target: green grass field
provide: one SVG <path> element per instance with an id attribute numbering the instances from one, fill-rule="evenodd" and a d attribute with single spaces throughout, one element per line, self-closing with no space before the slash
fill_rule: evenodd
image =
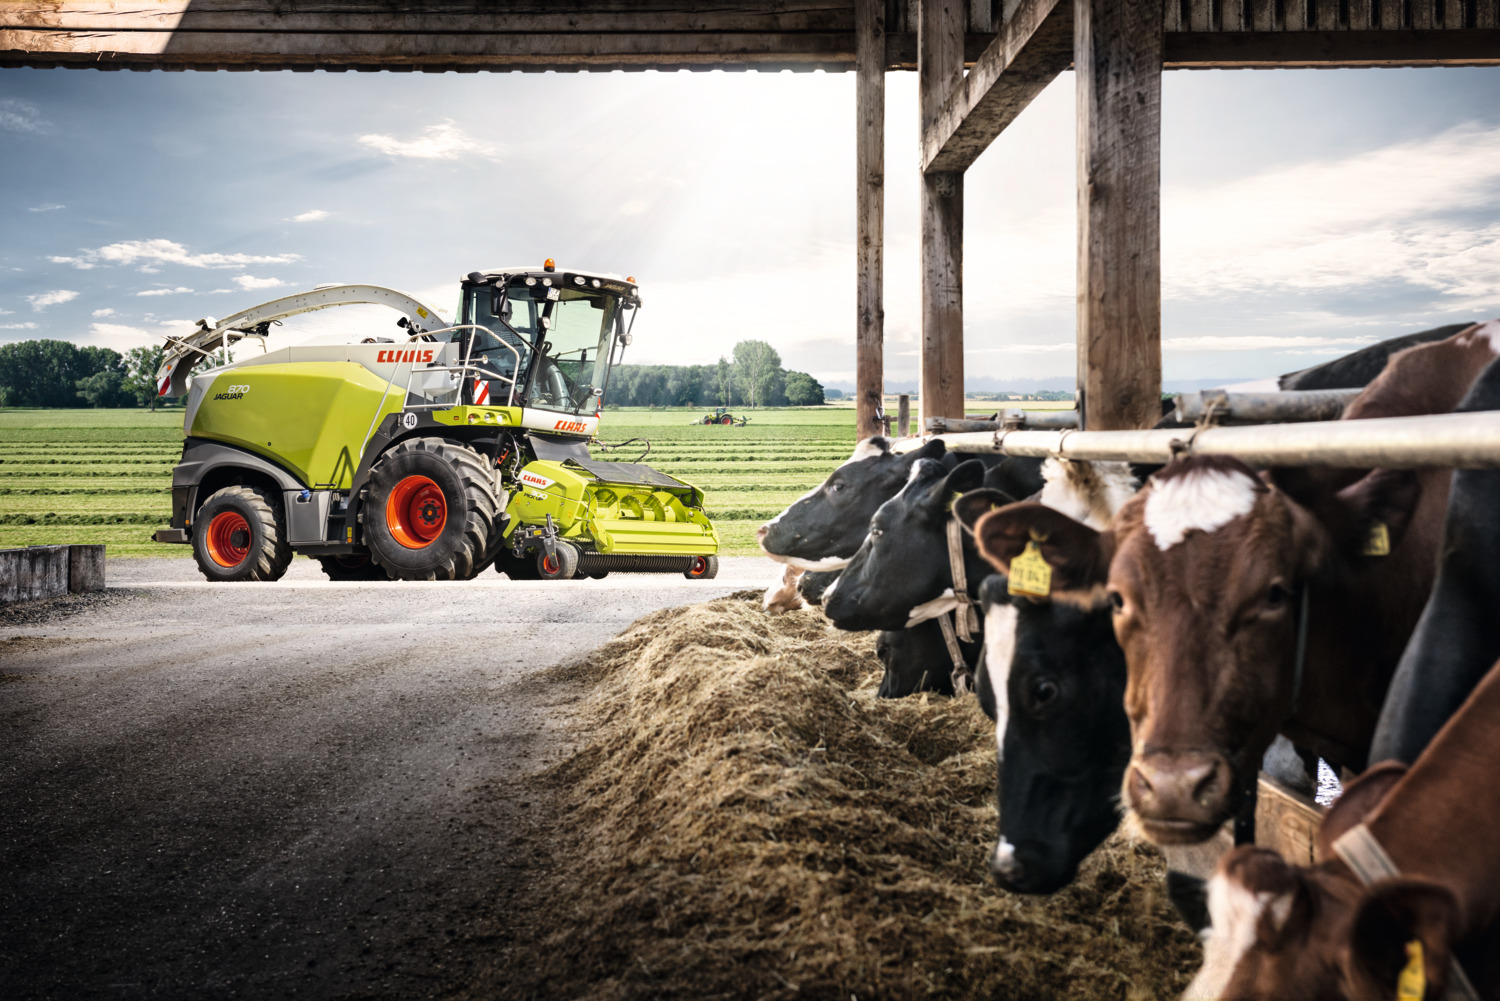
<path id="1" fill-rule="evenodd" d="M 171 469 L 180 455 L 182 411 L 106 410 L 0 410 L 0 548 L 57 543 L 106 543 L 110 556 L 188 556 L 187 547 L 153 543 L 151 533 L 169 522 Z M 853 407 L 754 410 L 746 427 L 688 425 L 704 409 L 612 410 L 605 412 L 599 435 L 606 443 L 645 436 L 652 444 L 647 463 L 702 487 L 727 555 L 754 555 L 754 528 L 822 480 L 852 449 L 855 436 Z M 602 457 L 631 460 L 639 453 L 634 446 L 615 452 L 596 452 Z"/>

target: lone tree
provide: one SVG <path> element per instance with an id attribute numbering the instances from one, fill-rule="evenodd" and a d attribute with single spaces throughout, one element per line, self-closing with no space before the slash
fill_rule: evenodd
<path id="1" fill-rule="evenodd" d="M 727 407 L 731 405 L 732 387 L 732 371 L 730 362 L 722 355 L 717 364 L 717 386 L 720 405 Z"/>
<path id="2" fill-rule="evenodd" d="M 739 378 L 746 391 L 746 396 L 751 407 L 763 405 L 770 380 L 781 367 L 781 360 L 778 353 L 767 342 L 758 340 L 738 341 L 733 350 L 735 365 Z"/>

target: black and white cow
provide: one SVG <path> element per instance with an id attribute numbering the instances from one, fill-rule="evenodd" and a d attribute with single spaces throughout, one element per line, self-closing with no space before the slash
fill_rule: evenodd
<path id="1" fill-rule="evenodd" d="M 893 453 L 887 438 L 875 437 L 860 442 L 849 460 L 838 466 L 828 478 L 758 529 L 757 541 L 769 558 L 805 571 L 828 571 L 842 569 L 864 540 L 871 517 L 882 504 L 900 491 L 916 462 L 942 460 L 947 452 L 942 440 L 934 440 L 908 453 Z"/>
<path id="2" fill-rule="evenodd" d="M 1453 475 L 1443 532 L 1438 575 L 1430 597 L 1399 662 L 1384 701 L 1371 746 L 1370 762 L 1393 760 L 1411 765 L 1500 657 L 1500 503 L 1500 470 L 1457 470 Z M 1479 376 L 1455 412 L 1500 411 L 1500 363 L 1497 359 Z M 1481 325 L 1475 335 L 1489 337 L 1500 350 L 1500 319 Z"/>
<path id="3" fill-rule="evenodd" d="M 1280 376 L 1277 382 L 1280 389 L 1285 391 L 1322 390 L 1363 388 L 1383 371 L 1391 355 L 1406 348 L 1442 340 L 1473 325 L 1472 323 L 1460 323 L 1442 326 L 1428 330 L 1391 338 L 1309 368 Z"/>

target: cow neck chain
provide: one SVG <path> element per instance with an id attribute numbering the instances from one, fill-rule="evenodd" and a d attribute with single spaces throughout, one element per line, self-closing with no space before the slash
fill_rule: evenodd
<path id="1" fill-rule="evenodd" d="M 949 558 L 954 596 L 957 606 L 953 612 L 958 636 L 963 642 L 971 642 L 978 631 L 978 616 L 972 599 L 968 593 L 962 527 L 956 516 L 950 516 L 946 528 Z"/>
<path id="2" fill-rule="evenodd" d="M 1368 887 L 1381 880 L 1397 878 L 1401 875 L 1400 870 L 1365 823 L 1361 822 L 1348 830 L 1333 843 L 1332 849 L 1362 884 Z M 1450 954 L 1449 979 L 1442 997 L 1443 1001 L 1481 1001 L 1478 994 L 1455 957 Z"/>
<path id="3" fill-rule="evenodd" d="M 952 589 L 956 604 L 952 612 L 938 616 L 940 630 L 953 663 L 952 682 L 956 695 L 968 693 L 970 668 L 960 646 L 960 642 L 972 642 L 978 630 L 978 616 L 968 591 L 963 545 L 962 527 L 957 517 L 950 515 L 946 528 L 947 545 L 952 581 Z"/>

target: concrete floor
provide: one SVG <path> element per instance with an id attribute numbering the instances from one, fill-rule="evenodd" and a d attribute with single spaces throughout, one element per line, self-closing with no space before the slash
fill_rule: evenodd
<path id="1" fill-rule="evenodd" d="M 207 584 L 189 558 L 110 561 L 107 592 L 0 608 L 0 998 L 402 998 L 460 996 L 475 969 L 503 955 L 509 935 L 507 902 L 525 894 L 541 805 L 529 802 L 522 779 L 565 753 L 570 706 L 579 695 L 537 677 L 548 666 L 581 656 L 646 612 L 771 583 L 778 569 L 763 558 L 729 558 L 715 581 L 687 581 L 679 576 L 616 574 L 602 581 L 514 582 L 489 572 L 475 582 L 334 584 L 303 559 L 278 584 Z"/>

